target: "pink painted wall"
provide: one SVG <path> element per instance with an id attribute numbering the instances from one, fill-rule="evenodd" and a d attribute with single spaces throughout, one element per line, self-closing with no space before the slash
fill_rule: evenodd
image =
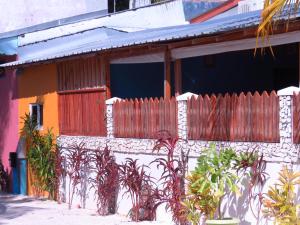
<path id="1" fill-rule="evenodd" d="M 10 172 L 9 159 L 9 152 L 17 150 L 18 140 L 18 109 L 17 94 L 17 90 L 16 75 L 14 70 L 7 70 L 4 75 L 0 76 L 0 157 L 3 163 L 5 168 Z"/>

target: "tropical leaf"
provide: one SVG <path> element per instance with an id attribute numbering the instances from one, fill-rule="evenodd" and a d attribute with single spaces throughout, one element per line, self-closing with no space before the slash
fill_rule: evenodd
<path id="1" fill-rule="evenodd" d="M 275 218 L 276 223 L 280 225 L 287 224 L 299 224 L 299 219 L 297 215 L 297 209 L 295 189 L 295 185 L 300 181 L 300 175 L 297 171 L 296 173 L 289 169 L 284 165 L 279 174 L 278 183 L 275 184 L 275 186 L 269 188 L 267 195 L 263 202 L 264 207 L 263 212 L 266 217 L 271 217 Z"/>
<path id="2" fill-rule="evenodd" d="M 299 5 L 300 1 L 298 0 L 295 1 L 291 0 L 265 0 L 264 2 L 264 6 L 261 15 L 261 20 L 257 30 L 257 43 L 262 42 L 262 44 L 267 45 L 265 44 L 270 45 L 269 41 L 269 37 L 273 32 L 273 27 L 277 25 L 276 24 L 281 16 L 285 16 L 286 18 L 286 29 L 288 29 L 289 21 L 289 20 L 293 14 L 294 13 L 299 9 Z"/>

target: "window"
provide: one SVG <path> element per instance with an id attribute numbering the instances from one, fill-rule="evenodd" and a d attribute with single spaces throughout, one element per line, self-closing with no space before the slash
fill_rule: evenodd
<path id="1" fill-rule="evenodd" d="M 161 2 L 165 1 L 167 0 L 108 0 L 108 12 L 111 13 L 122 11 L 130 9 L 137 8 L 144 6 Z"/>
<path id="2" fill-rule="evenodd" d="M 0 79 L 5 77 L 5 69 L 4 68 L 0 68 Z M 1 61 L 0 61 L 1 64 L 5 63 Z"/>
<path id="3" fill-rule="evenodd" d="M 43 105 L 39 104 L 30 104 L 30 115 L 32 119 L 36 122 L 37 126 L 38 129 L 42 129 L 43 127 Z"/>
<path id="4" fill-rule="evenodd" d="M 108 3 L 108 12 L 111 13 L 125 10 L 129 9 L 129 0 L 109 0 Z"/>

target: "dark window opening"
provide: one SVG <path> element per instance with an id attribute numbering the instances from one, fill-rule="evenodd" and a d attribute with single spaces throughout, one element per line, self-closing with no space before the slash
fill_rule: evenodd
<path id="1" fill-rule="evenodd" d="M 31 108 L 31 115 L 32 121 L 36 124 L 38 124 L 37 117 L 38 119 L 38 112 L 37 105 L 32 105 Z"/>
<path id="2" fill-rule="evenodd" d="M 41 129 L 43 126 L 43 105 L 39 104 L 31 104 L 30 107 L 30 115 L 32 119 L 36 124 L 38 129 Z"/>
<path id="3" fill-rule="evenodd" d="M 43 105 L 39 105 L 40 109 L 39 122 L 40 126 L 43 126 Z"/>
<path id="4" fill-rule="evenodd" d="M 205 56 L 182 59 L 182 79 L 183 93 L 188 92 L 192 92 L 196 94 L 217 94 L 249 92 L 253 93 L 257 90 L 260 94 L 264 91 L 270 92 L 274 90 L 276 91 L 291 86 L 299 86 L 299 64 L 298 44 L 287 44 L 289 45 L 273 46 L 275 57 L 266 49 L 265 54 L 261 55 L 260 53 L 254 56 L 254 50 L 248 50 L 223 53 L 210 56 Z"/>
<path id="5" fill-rule="evenodd" d="M 145 98 L 163 97 L 164 93 L 164 63 L 141 63 L 139 64 L 111 64 L 111 89 L 113 97 L 126 98 Z"/>
<path id="6" fill-rule="evenodd" d="M 111 13 L 112 13 L 125 10 L 129 9 L 129 0 L 108 0 L 108 12 Z"/>
<path id="7" fill-rule="evenodd" d="M 0 79 L 5 77 L 5 69 L 2 67 L 0 67 Z M 4 61 L 0 61 L 0 64 L 6 63 Z"/>

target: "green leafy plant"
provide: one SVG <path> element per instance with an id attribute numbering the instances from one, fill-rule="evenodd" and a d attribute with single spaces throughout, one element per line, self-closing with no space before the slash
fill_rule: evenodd
<path id="1" fill-rule="evenodd" d="M 208 188 L 200 192 L 200 191 L 202 187 L 202 183 L 198 182 L 201 178 L 201 175 L 197 173 L 193 172 L 191 174 L 187 176 L 188 186 L 187 195 L 187 199 L 183 203 L 183 204 L 187 209 L 187 215 L 188 219 L 193 225 L 197 225 L 199 221 L 200 217 L 199 211 L 200 212 L 204 215 L 210 215 L 207 217 L 213 217 L 216 210 L 218 206 L 218 203 Z"/>
<path id="2" fill-rule="evenodd" d="M 45 134 L 41 134 L 37 129 L 37 125 L 34 119 L 28 115 L 23 116 L 24 125 L 20 135 L 25 138 L 26 146 L 28 163 L 30 168 L 33 173 L 35 179 L 34 182 L 34 186 L 41 191 L 47 191 L 49 194 L 49 198 L 54 199 L 57 185 L 56 186 L 57 179 L 55 171 L 56 151 L 57 147 L 55 141 L 53 133 L 49 129 Z"/>
<path id="3" fill-rule="evenodd" d="M 36 120 L 31 117 L 30 116 L 29 114 L 25 114 L 25 116 L 20 118 L 23 122 L 23 126 L 21 130 L 21 137 L 24 138 L 25 142 L 25 150 L 28 151 L 32 145 L 34 145 L 36 141 L 36 139 L 38 139 L 40 135 L 39 134 L 39 130 L 38 132 Z"/>
<path id="4" fill-rule="evenodd" d="M 240 193 L 237 184 L 237 177 L 233 169 L 235 160 L 237 156 L 235 152 L 231 148 L 217 149 L 215 145 L 212 144 L 209 148 L 204 150 L 199 157 L 196 168 L 191 173 L 188 178 L 188 199 L 183 203 L 188 209 L 188 218 L 196 225 L 196 219 L 199 218 L 197 211 L 212 220 L 216 215 L 218 219 L 224 219 L 224 214 L 221 209 L 222 201 L 225 195 L 231 193 Z"/>
<path id="5" fill-rule="evenodd" d="M 270 188 L 263 202 L 264 209 L 263 210 L 265 217 L 270 218 L 275 218 L 274 224 L 281 225 L 300 225 L 300 219 L 297 215 L 297 207 L 300 207 L 296 203 L 296 199 L 295 186 L 300 184 L 300 172 L 294 172 L 286 167 L 288 166 L 283 166 L 283 167 L 279 174 L 278 182 L 275 186 Z"/>

